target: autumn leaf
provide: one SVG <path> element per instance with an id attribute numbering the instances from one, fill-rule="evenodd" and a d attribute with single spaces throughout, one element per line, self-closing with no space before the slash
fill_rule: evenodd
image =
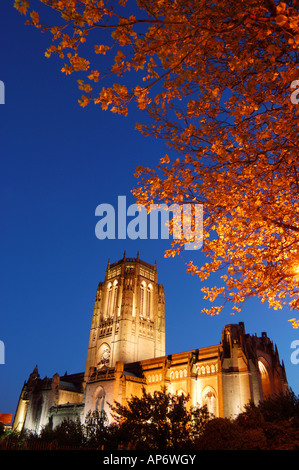
<path id="1" fill-rule="evenodd" d="M 22 14 L 26 15 L 28 9 L 30 5 L 29 1 L 25 0 L 15 0 L 14 7 Z"/>

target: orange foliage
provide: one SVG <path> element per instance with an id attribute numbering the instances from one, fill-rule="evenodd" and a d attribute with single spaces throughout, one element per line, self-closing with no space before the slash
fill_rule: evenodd
<path id="1" fill-rule="evenodd" d="M 48 30 L 53 36 L 53 42 L 46 52 L 47 58 L 56 53 L 66 61 L 62 69 L 66 73 L 85 72 L 87 82 L 79 80 L 79 88 L 85 92 L 79 103 L 84 106 L 90 102 L 100 104 L 102 108 L 126 115 L 129 103 L 135 100 L 139 108 L 146 111 L 151 118 L 150 124 L 137 124 L 137 128 L 145 135 L 152 135 L 164 140 L 171 153 L 162 158 L 155 169 L 138 167 L 136 172 L 139 182 L 134 192 L 138 202 L 147 206 L 154 202 L 202 203 L 204 207 L 204 251 L 208 261 L 200 268 L 190 261 L 187 270 L 205 280 L 214 272 L 222 270 L 225 288 L 204 288 L 205 296 L 212 301 L 222 297 L 221 306 L 209 310 L 210 314 L 220 313 L 224 301 L 232 302 L 237 310 L 247 298 L 254 295 L 276 309 L 288 306 L 298 310 L 299 257 L 298 156 L 298 129 L 299 107 L 291 101 L 291 83 L 298 78 L 299 0 L 284 2 L 272 0 L 137 0 L 137 7 L 126 1 L 76 0 L 39 0 L 61 15 L 56 25 L 42 25 L 36 11 L 31 11 L 31 23 L 42 30 Z M 165 256 L 172 256 L 183 248 L 185 240 L 175 240 Z M 96 90 L 95 86 L 112 73 L 118 83 Z M 88 39 L 95 55 L 84 59 L 79 52 Z M 27 0 L 15 0 L 15 6 L 24 15 L 30 7 Z M 123 76 L 128 72 L 133 83 L 130 91 L 124 84 Z M 109 70 L 101 70 L 101 64 L 106 65 L 111 54 L 112 58 Z M 299 325 L 292 319 L 293 326 Z"/>

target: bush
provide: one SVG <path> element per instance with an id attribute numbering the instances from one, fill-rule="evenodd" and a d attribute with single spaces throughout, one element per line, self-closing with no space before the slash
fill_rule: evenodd
<path id="1" fill-rule="evenodd" d="M 40 432 L 39 439 L 43 441 L 50 442 L 56 441 L 59 445 L 64 446 L 70 446 L 79 447 L 85 445 L 85 440 L 84 431 L 79 419 L 75 420 L 71 420 L 65 419 L 61 424 L 52 429 L 51 426 L 47 426 Z"/>

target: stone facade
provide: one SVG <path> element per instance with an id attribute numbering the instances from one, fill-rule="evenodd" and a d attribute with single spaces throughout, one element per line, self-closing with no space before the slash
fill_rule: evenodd
<path id="1" fill-rule="evenodd" d="M 226 325 L 223 330 L 221 342 L 217 345 L 180 353 L 165 355 L 165 314 L 163 285 L 158 284 L 156 265 L 151 265 L 137 258 L 128 258 L 124 255 L 123 259 L 107 266 L 105 280 L 98 285 L 92 319 L 85 371 L 81 373 L 41 379 L 36 367 L 22 389 L 12 428 L 20 430 L 24 428 L 39 432 L 49 421 L 54 427 L 65 418 L 80 419 L 83 423 L 89 411 L 104 410 L 112 421 L 109 404 L 117 401 L 123 404 L 133 395 L 141 396 L 143 386 L 148 393 L 166 386 L 170 393 L 190 394 L 190 406 L 206 404 L 210 412 L 219 417 L 233 417 L 240 413 L 249 401 L 257 403 L 268 395 L 286 391 L 288 387 L 284 366 L 280 362 L 277 349 L 264 332 L 261 337 L 246 334 L 243 323 Z"/>

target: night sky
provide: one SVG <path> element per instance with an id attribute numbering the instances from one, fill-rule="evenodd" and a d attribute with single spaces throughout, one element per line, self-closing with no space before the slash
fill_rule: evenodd
<path id="1" fill-rule="evenodd" d="M 241 313 L 231 314 L 231 307 L 227 306 L 222 314 L 213 318 L 201 313 L 201 308 L 211 306 L 203 297 L 200 280 L 186 273 L 184 262 L 192 258 L 201 265 L 204 259 L 200 251 L 184 252 L 180 257 L 164 259 L 164 251 L 170 246 L 166 240 L 99 240 L 95 235 L 95 208 L 102 203 L 112 204 L 117 211 L 117 196 L 127 196 L 127 206 L 135 202 L 130 192 L 136 183 L 133 173 L 138 165 L 155 166 L 166 151 L 161 141 L 143 137 L 134 127 L 136 122 L 146 118 L 132 106 L 128 117 L 121 117 L 91 104 L 84 109 L 77 104 L 81 94 L 77 87 L 77 75 L 66 77 L 60 70 L 63 64 L 58 58 L 45 58 L 44 53 L 52 37 L 24 24 L 25 19 L 13 7 L 13 1 L 0 0 L 0 79 L 5 83 L 5 104 L 0 106 L 1 157 L 0 161 L 1 239 L 1 285 L 0 306 L 1 318 L 0 339 L 5 344 L 5 364 L 0 364 L 0 412 L 14 414 L 23 384 L 37 364 L 41 378 L 55 374 L 74 373 L 84 371 L 94 302 L 98 282 L 103 281 L 108 260 L 114 262 L 122 258 L 125 250 L 127 257 L 136 257 L 138 250 L 141 259 L 151 264 L 157 261 L 158 281 L 164 285 L 166 300 L 166 353 L 170 354 L 220 343 L 222 330 L 225 324 L 243 321 L 247 333 L 260 335 L 265 331 L 277 347 L 286 368 L 289 384 L 295 393 L 299 394 L 298 365 L 291 363 L 291 342 L 299 339 L 299 330 L 294 330 L 288 321 L 295 314 L 287 310 L 274 311 L 254 299 L 248 302 Z M 216 277 L 210 280 L 210 285 L 215 285 Z"/>

